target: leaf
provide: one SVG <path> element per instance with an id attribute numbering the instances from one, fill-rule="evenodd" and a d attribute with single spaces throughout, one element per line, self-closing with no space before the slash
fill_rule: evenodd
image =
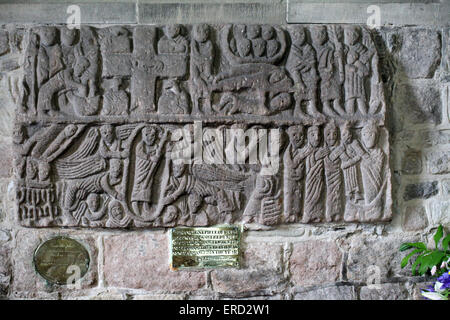
<path id="1" fill-rule="evenodd" d="M 402 259 L 401 264 L 401 268 L 404 268 L 407 264 L 410 258 L 415 254 L 421 252 L 421 250 L 420 249 L 416 249 L 414 250 Z"/>
<path id="2" fill-rule="evenodd" d="M 415 275 L 416 275 L 416 271 L 417 267 L 421 262 L 422 258 L 421 254 L 420 256 L 418 256 L 412 266 L 412 274 Z"/>
<path id="3" fill-rule="evenodd" d="M 449 245 L 450 239 L 450 234 L 448 235 L 444 238 L 442 242 L 443 250 L 445 253 L 447 250 Z"/>
<path id="4" fill-rule="evenodd" d="M 420 242 L 417 242 L 413 243 L 404 243 L 400 246 L 399 251 L 405 251 L 409 249 L 414 247 L 418 249 L 421 249 L 422 251 L 426 250 L 426 245 L 424 243 Z"/>
<path id="5" fill-rule="evenodd" d="M 437 250 L 438 248 L 439 242 L 440 240 L 443 236 L 443 229 L 442 225 L 439 225 L 438 230 L 437 229 L 435 236 L 434 234 L 434 239 L 436 247 Z"/>

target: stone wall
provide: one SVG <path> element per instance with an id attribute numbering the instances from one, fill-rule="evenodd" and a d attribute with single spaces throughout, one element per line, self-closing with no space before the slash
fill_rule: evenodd
<path id="1" fill-rule="evenodd" d="M 297 224 L 246 230 L 242 240 L 242 268 L 200 271 L 173 271 L 169 270 L 168 229 L 144 231 L 63 229 L 59 228 L 33 229 L 20 227 L 15 214 L 12 172 L 12 132 L 20 79 L 23 71 L 24 35 L 30 23 L 64 23 L 67 17 L 65 4 L 47 4 L 43 1 L 32 1 L 32 9 L 20 2 L 15 4 L 0 4 L 0 148 L 0 297 L 11 299 L 217 299 L 235 298 L 256 299 L 418 299 L 420 287 L 430 280 L 424 277 L 411 277 L 410 268 L 400 269 L 400 260 L 404 255 L 397 250 L 403 241 L 431 241 L 435 229 L 440 223 L 450 230 L 450 126 L 449 119 L 450 83 L 450 30 L 448 26 L 428 24 L 411 26 L 395 25 L 384 26 L 373 30 L 381 61 L 382 73 L 388 105 L 387 111 L 390 133 L 393 204 L 393 221 L 381 224 L 325 224 L 309 225 Z M 88 12 L 81 22 L 102 26 L 106 24 L 141 24 L 179 22 L 183 23 L 210 22 L 212 13 L 216 14 L 218 22 L 251 22 L 286 23 L 286 1 L 215 1 L 207 3 L 185 1 L 176 4 L 169 1 L 155 3 L 128 1 L 113 4 L 79 2 L 82 11 Z M 33 253 L 39 242 L 61 233 L 77 239 L 89 248 L 92 260 L 89 272 L 83 279 L 80 290 L 47 284 L 34 270 L 32 263 Z M 375 286 L 369 284 L 379 279 L 380 283 Z"/>

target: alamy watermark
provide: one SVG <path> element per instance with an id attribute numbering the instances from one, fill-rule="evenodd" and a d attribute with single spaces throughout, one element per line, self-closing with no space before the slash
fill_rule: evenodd
<path id="1" fill-rule="evenodd" d="M 278 171 L 279 167 L 280 133 L 280 129 L 251 128 L 246 130 L 237 128 L 203 128 L 201 121 L 197 121 L 192 124 L 185 125 L 183 128 L 176 129 L 172 132 L 171 139 L 174 144 L 171 154 L 172 161 L 176 164 L 224 164 L 239 165 L 243 164 L 256 165 L 261 165 L 261 175 L 275 175 Z"/>

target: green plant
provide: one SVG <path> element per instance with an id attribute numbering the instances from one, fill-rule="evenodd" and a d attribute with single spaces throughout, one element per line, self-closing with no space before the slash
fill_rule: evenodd
<path id="1" fill-rule="evenodd" d="M 423 275 L 434 268 L 438 276 L 445 272 L 445 268 L 440 268 L 441 265 L 450 259 L 450 251 L 448 250 L 450 239 L 450 234 L 443 238 L 443 228 L 441 224 L 434 235 L 435 249 L 427 249 L 426 245 L 422 242 L 408 243 L 403 243 L 400 247 L 399 251 L 405 251 L 411 249 L 415 249 L 402 259 L 401 264 L 401 268 L 403 268 L 407 265 L 409 260 L 415 255 L 418 254 L 412 266 L 412 274 L 416 275 L 417 267 L 419 275 Z M 442 238 L 442 249 L 439 249 L 439 244 Z"/>

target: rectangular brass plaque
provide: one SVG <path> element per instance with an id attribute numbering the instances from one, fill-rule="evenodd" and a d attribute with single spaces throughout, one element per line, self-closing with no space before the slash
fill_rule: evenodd
<path id="1" fill-rule="evenodd" d="M 220 225 L 213 227 L 179 227 L 171 229 L 171 267 L 174 269 L 197 268 L 216 268 L 239 267 L 239 256 L 240 246 L 241 226 L 233 225 Z"/>

